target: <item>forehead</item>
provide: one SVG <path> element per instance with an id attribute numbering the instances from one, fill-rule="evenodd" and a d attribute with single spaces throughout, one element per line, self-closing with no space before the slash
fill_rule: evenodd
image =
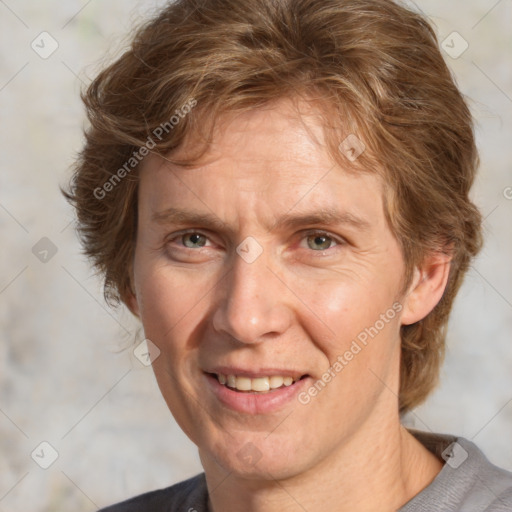
<path id="1" fill-rule="evenodd" d="M 150 202 L 155 208 L 178 207 L 193 204 L 227 212 L 230 205 L 240 213 L 251 208 L 254 213 L 263 208 L 281 213 L 292 209 L 305 212 L 310 210 L 346 208 L 371 210 L 372 217 L 381 214 L 382 188 L 378 173 L 355 170 L 351 162 L 342 156 L 336 161 L 328 149 L 325 137 L 325 122 L 320 110 L 305 102 L 300 103 L 283 100 L 267 107 L 242 113 L 224 115 L 216 124 L 212 141 L 205 154 L 190 167 L 180 167 L 152 154 L 144 161 L 141 176 L 141 198 L 150 196 Z M 191 135 L 185 144 L 171 155 L 172 160 L 186 159 L 194 151 L 194 139 Z"/>

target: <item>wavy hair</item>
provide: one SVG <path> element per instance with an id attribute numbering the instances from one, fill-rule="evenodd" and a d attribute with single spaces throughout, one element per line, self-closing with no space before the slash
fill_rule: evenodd
<path id="1" fill-rule="evenodd" d="M 481 215 L 468 197 L 478 164 L 471 113 L 442 57 L 434 31 L 425 17 L 392 0 L 179 0 L 168 5 L 136 31 L 129 49 L 96 77 L 82 96 L 90 123 L 68 190 L 63 192 L 76 209 L 79 235 L 85 252 L 105 279 L 105 298 L 112 304 L 124 300 L 131 291 L 130 269 L 134 254 L 137 220 L 138 160 L 148 149 L 171 159 L 173 153 L 189 136 L 205 142 L 196 157 L 206 150 L 218 118 L 226 113 L 258 108 L 285 97 L 301 97 L 315 100 L 324 116 L 328 145 L 333 158 L 357 172 L 379 172 L 384 177 L 386 218 L 402 249 L 407 269 L 404 281 L 408 284 L 414 267 L 431 251 L 448 251 L 452 259 L 448 283 L 439 304 L 424 319 L 401 329 L 402 348 L 399 404 L 402 412 L 415 406 L 425 399 L 437 382 L 444 351 L 448 315 L 471 259 L 481 248 Z M 353 163 L 347 162 L 338 145 L 351 132 L 365 143 L 366 151 Z M 192 99 L 198 104 L 188 115 L 179 115 Z M 165 137 L 155 137 L 165 125 Z M 172 116 L 179 116 L 179 123 L 171 123 Z"/>

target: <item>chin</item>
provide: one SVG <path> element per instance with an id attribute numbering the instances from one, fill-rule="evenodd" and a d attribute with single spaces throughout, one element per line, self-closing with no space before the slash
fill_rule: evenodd
<path id="1" fill-rule="evenodd" d="M 227 472 L 238 477 L 250 480 L 285 480 L 307 470 L 307 461 L 302 460 L 304 451 L 298 446 L 290 447 L 280 441 L 278 436 L 273 444 L 258 436 L 247 436 L 242 440 L 234 440 L 210 450 L 201 450 L 204 452 L 208 451 L 210 456 Z"/>

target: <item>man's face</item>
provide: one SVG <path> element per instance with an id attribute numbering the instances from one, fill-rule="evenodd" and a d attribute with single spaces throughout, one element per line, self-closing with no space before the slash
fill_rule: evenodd
<path id="1" fill-rule="evenodd" d="M 199 448 L 201 456 L 241 475 L 281 478 L 305 472 L 339 452 L 351 441 L 396 418 L 400 348 L 400 295 L 405 265 L 399 247 L 385 220 L 382 183 L 375 174 L 349 172 L 335 164 L 328 156 L 318 115 L 298 116 L 288 102 L 279 102 L 272 109 L 258 110 L 224 120 L 216 129 L 214 142 L 205 158 L 192 169 L 177 168 L 154 156 L 148 157 L 141 172 L 138 230 L 134 269 L 135 298 L 131 307 L 141 318 L 146 335 L 162 352 L 153 364 L 160 390 L 177 422 Z"/>

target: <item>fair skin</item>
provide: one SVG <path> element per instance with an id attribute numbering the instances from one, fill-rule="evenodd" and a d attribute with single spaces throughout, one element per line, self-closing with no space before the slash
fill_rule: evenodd
<path id="1" fill-rule="evenodd" d="M 146 336 L 162 351 L 153 364 L 159 387 L 176 421 L 199 449 L 210 493 L 210 508 L 215 512 L 286 512 L 322 510 L 380 512 L 397 510 L 433 480 L 443 465 L 400 425 L 398 410 L 400 325 L 414 323 L 429 313 L 441 297 L 448 277 L 449 261 L 444 255 L 430 255 L 416 270 L 407 292 L 401 295 L 405 266 L 399 245 L 386 222 L 383 207 L 383 185 L 375 173 L 352 173 L 331 160 L 324 144 L 320 119 L 306 103 L 301 105 L 301 117 L 287 100 L 267 108 L 223 118 L 216 128 L 214 140 L 206 155 L 192 168 L 181 168 L 153 155 L 144 160 L 139 191 L 139 216 L 133 275 L 134 294 L 126 299 L 129 308 L 141 319 Z M 299 401 L 299 394 L 310 389 L 365 328 L 371 327 L 399 301 L 401 308 L 307 405 Z M 264 393 L 232 390 L 221 384 L 213 373 L 236 373 L 253 379 L 279 375 L 301 377 L 295 384 Z M 236 248 L 249 236 L 257 242 L 240 246 L 252 259 Z M 326 211 L 338 215 L 327 219 Z M 186 145 L 178 150 L 187 155 Z"/>

